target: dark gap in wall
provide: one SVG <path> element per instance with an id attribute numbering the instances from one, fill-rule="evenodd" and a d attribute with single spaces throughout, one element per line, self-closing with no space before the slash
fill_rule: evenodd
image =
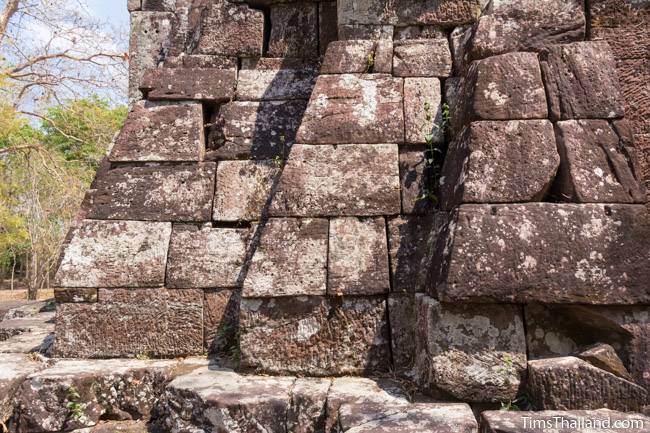
<path id="1" fill-rule="evenodd" d="M 218 112 L 219 105 L 215 103 L 208 103 L 204 102 L 202 105 L 203 113 L 203 130 L 205 147 L 205 151 L 216 150 L 216 141 L 214 135 L 217 132 L 216 129 L 212 132 L 214 124 L 217 121 L 216 116 Z"/>
<path id="2" fill-rule="evenodd" d="M 212 221 L 212 228 L 221 228 L 246 229 L 250 229 L 252 225 L 250 221 Z"/>
<path id="3" fill-rule="evenodd" d="M 591 0 L 585 0 L 584 2 L 584 6 L 586 25 L 586 31 L 585 36 L 586 40 L 591 40 L 592 35 L 591 34 L 591 4 Z"/>
<path id="4" fill-rule="evenodd" d="M 247 2 L 250 8 L 261 11 L 264 17 L 263 40 L 262 57 L 266 57 L 269 49 L 270 41 L 272 27 L 270 6 L 252 1 L 251 2 Z"/>

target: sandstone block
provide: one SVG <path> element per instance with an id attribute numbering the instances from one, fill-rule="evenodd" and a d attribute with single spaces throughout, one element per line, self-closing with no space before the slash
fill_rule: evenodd
<path id="1" fill-rule="evenodd" d="M 631 382 L 635 382 L 629 373 L 621 360 L 618 356 L 615 350 L 610 344 L 598 343 L 581 351 L 577 356 L 579 358 L 602 370 L 606 371 Z"/>
<path id="2" fill-rule="evenodd" d="M 394 31 L 394 39 L 397 41 L 419 39 L 443 39 L 447 37 L 446 32 L 441 28 L 437 26 L 427 25 L 411 25 L 409 26 L 404 26 L 396 27 Z"/>
<path id="3" fill-rule="evenodd" d="M 614 129 L 605 120 L 571 120 L 558 122 L 556 132 L 558 145 L 563 159 L 557 186 L 558 192 L 563 198 L 578 202 L 623 203 L 646 203 L 645 191 L 635 177 L 633 162 L 628 157 L 622 148 L 620 140 Z"/>
<path id="4" fill-rule="evenodd" d="M 203 13 L 200 25 L 200 35 L 196 48 L 197 54 L 213 54 L 229 56 L 254 57 L 262 55 L 264 35 L 264 17 L 262 11 L 252 9 L 245 5 L 235 5 L 225 0 L 219 0 L 214 2 L 208 3 L 207 10 Z"/>
<path id="5" fill-rule="evenodd" d="M 519 307 L 512 305 L 497 305 L 443 304 L 425 295 L 416 295 L 416 362 L 415 367 L 420 385 L 442 390 L 455 398 L 466 401 L 481 402 L 507 401 L 514 398 L 520 385 L 520 377 L 526 367 L 526 346 L 523 323 Z"/>
<path id="6" fill-rule="evenodd" d="M 215 123 L 210 134 L 210 145 L 216 149 L 215 154 L 218 159 L 236 159 L 243 158 L 262 159 L 285 158 L 294 142 L 296 134 L 307 105 L 307 101 L 297 100 L 291 101 L 272 101 L 256 102 L 246 101 L 242 102 L 236 101 L 221 106 Z"/>
<path id="7" fill-rule="evenodd" d="M 99 173 L 85 201 L 90 208 L 88 217 L 94 219 L 114 219 L 164 221 L 210 221 L 216 169 L 215 163 L 207 162 L 193 165 L 172 165 L 121 166 Z"/>
<path id="8" fill-rule="evenodd" d="M 390 288 L 390 284 L 386 230 L 386 224 L 383 217 L 371 218 L 344 217 L 331 219 L 329 229 L 328 268 L 328 293 L 334 295 L 351 295 L 376 294 L 388 292 Z"/>
<path id="9" fill-rule="evenodd" d="M 100 289 L 98 303 L 68 304 L 59 305 L 57 314 L 55 351 L 57 356 L 83 358 L 132 357 L 138 355 L 144 355 L 154 357 L 174 357 L 203 354 L 203 291 L 195 289 L 156 289 Z"/>
<path id="10" fill-rule="evenodd" d="M 394 47 L 393 66 L 393 72 L 395 76 L 404 77 L 446 77 L 451 75 L 452 63 L 451 53 L 449 48 L 449 44 L 446 38 L 438 39 L 416 39 L 396 42 Z"/>
<path id="11" fill-rule="evenodd" d="M 31 359 L 28 355 L 20 354 L 0 354 L 0 422 L 5 424 L 14 412 L 14 399 L 22 383 L 27 376 L 45 367 L 45 365 Z"/>
<path id="12" fill-rule="evenodd" d="M 387 143 L 404 142 L 404 122 L 402 96 L 403 86 L 402 80 L 381 74 L 359 76 L 350 74 L 341 75 L 325 75 L 318 78 L 296 139 L 298 143 L 311 144 Z"/>
<path id="13" fill-rule="evenodd" d="M 392 355 L 393 357 L 394 369 L 399 372 L 410 372 L 414 366 L 416 345 L 415 342 L 416 333 L 415 329 L 416 321 L 416 311 L 415 297 L 412 293 L 406 294 L 397 294 L 393 293 L 388 296 L 388 314 L 390 323 Z"/>
<path id="14" fill-rule="evenodd" d="M 180 55 L 172 56 L 168 56 L 163 63 L 163 67 L 174 68 L 212 68 L 222 70 L 237 70 L 237 58 L 230 56 L 211 55 L 201 54 L 191 54 L 181 53 Z"/>
<path id="15" fill-rule="evenodd" d="M 442 143 L 444 139 L 443 123 L 441 103 L 442 101 L 440 80 L 437 78 L 405 78 L 404 83 L 405 139 L 407 143 L 424 143 L 428 141 L 435 143 Z"/>
<path id="16" fill-rule="evenodd" d="M 344 0 L 339 3 L 339 24 L 369 24 L 373 25 L 383 24 L 416 25 L 436 25 L 446 27 L 468 23 L 475 21 L 481 11 L 479 2 L 474 0 L 413 0 L 401 1 L 398 5 L 388 0 L 368 0 L 362 1 Z"/>
<path id="17" fill-rule="evenodd" d="M 516 205 L 462 205 L 453 215 L 445 236 L 439 242 L 438 251 L 441 255 L 434 261 L 442 264 L 434 266 L 434 274 L 440 277 L 437 291 L 439 298 L 445 301 L 474 301 L 483 300 L 525 302 L 609 304 L 631 304 L 649 302 L 646 282 L 650 279 L 646 243 L 650 232 L 643 205 L 580 205 L 541 203 Z"/>
<path id="18" fill-rule="evenodd" d="M 338 40 L 359 40 L 363 39 L 370 40 L 384 40 L 388 41 L 393 39 L 394 27 L 391 25 L 377 25 L 355 24 L 338 24 Z"/>
<path id="19" fill-rule="evenodd" d="M 438 215 L 432 217 L 428 216 L 402 216 L 389 219 L 388 224 L 388 230 L 392 275 L 392 292 L 415 292 L 418 274 L 423 266 L 422 260 L 427 252 L 427 243 L 435 228 Z"/>
<path id="20" fill-rule="evenodd" d="M 536 408 L 543 410 L 593 409 L 606 408 L 630 412 L 639 412 L 648 399 L 647 392 L 640 386 L 598 368 L 580 359 L 573 357 L 563 357 L 529 361 L 528 368 L 528 386 Z"/>
<path id="21" fill-rule="evenodd" d="M 149 70 L 140 85 L 140 89 L 144 92 L 149 100 L 199 100 L 221 102 L 229 101 L 234 95 L 236 79 L 236 69 L 190 68 L 157 68 Z"/>
<path id="22" fill-rule="evenodd" d="M 241 273 L 245 260 L 250 233 L 250 229 L 240 229 L 200 227 L 188 225 L 175 225 L 172 232 L 167 265 L 167 287 L 174 288 L 229 288 L 241 286 Z"/>
<path id="23" fill-rule="evenodd" d="M 342 40 L 331 42 L 329 45 L 321 66 L 321 74 L 328 74 L 357 73 L 367 73 L 371 72 L 374 65 L 375 50 L 377 45 L 376 41 L 370 40 Z"/>
<path id="24" fill-rule="evenodd" d="M 272 24 L 267 55 L 274 57 L 314 58 L 318 56 L 318 4 L 313 2 L 295 2 L 275 4 L 270 7 L 270 20 Z"/>
<path id="25" fill-rule="evenodd" d="M 514 51 L 539 51 L 552 45 L 585 40 L 585 19 L 582 2 L 578 0 L 518 0 L 493 3 L 490 10 L 479 19 L 476 29 L 469 48 L 469 55 L 471 60 L 479 59 Z"/>
<path id="26" fill-rule="evenodd" d="M 261 237 L 250 264 L 243 286 L 243 297 L 250 297 L 310 295 L 324 295 L 326 291 L 327 245 L 328 239 L 328 223 L 326 219 L 293 219 L 271 218 L 261 229 Z"/>
<path id="27" fill-rule="evenodd" d="M 399 155 L 399 163 L 401 190 L 402 214 L 424 214 L 432 212 L 436 203 L 432 202 L 434 195 L 434 180 L 432 176 L 432 167 L 428 167 L 428 160 L 427 149 L 423 146 L 416 147 L 401 147 Z"/>
<path id="28" fill-rule="evenodd" d="M 50 311 L 31 314 L 28 316 L 20 316 L 10 319 L 6 319 L 0 323 L 0 354 L 32 354 L 29 356 L 36 356 L 40 355 L 51 356 L 52 345 L 54 338 L 54 321 L 55 311 Z"/>
<path id="29" fill-rule="evenodd" d="M 203 309 L 204 337 L 204 346 L 208 353 L 224 355 L 222 354 L 232 355 L 227 351 L 237 344 L 237 336 L 239 324 L 239 304 L 241 300 L 240 292 L 233 290 L 205 290 Z"/>
<path id="30" fill-rule="evenodd" d="M 217 184 L 213 212 L 213 218 L 217 221 L 259 221 L 270 201 L 272 188 L 280 174 L 280 168 L 276 161 L 219 161 L 217 169 Z"/>
<path id="31" fill-rule="evenodd" d="M 317 71 L 312 67 L 307 66 L 299 69 L 266 69 L 262 70 L 252 69 L 239 71 L 237 85 L 237 99 L 245 101 L 276 100 L 309 99 L 316 81 Z"/>
<path id="32" fill-rule="evenodd" d="M 70 241 L 64 248 L 61 261 L 55 279 L 55 284 L 60 287 L 79 287 L 83 288 L 104 287 L 150 287 L 163 285 L 168 246 L 171 234 L 171 224 L 134 221 L 103 221 L 83 220 L 72 232 Z"/>
<path id="33" fill-rule="evenodd" d="M 155 106 L 136 105 L 129 114 L 125 124 L 116 139 L 109 157 L 111 161 L 127 162 L 132 161 L 146 162 L 151 161 L 198 161 L 202 159 L 205 152 L 205 143 L 203 129 L 203 113 L 201 104 L 192 103 Z"/>
<path id="34" fill-rule="evenodd" d="M 92 302 L 97 302 L 97 288 L 54 288 L 54 298 L 57 303 L 69 303 Z"/>
<path id="35" fill-rule="evenodd" d="M 440 189 L 442 209 L 451 209 L 462 203 L 494 203 L 540 201 L 546 196 L 558 170 L 560 159 L 557 148 L 552 124 L 547 120 L 515 120 L 511 121 L 488 121 L 472 122 L 456 140 L 450 144 L 443 168 Z"/>
<path id="36" fill-rule="evenodd" d="M 400 213 L 400 199 L 398 153 L 398 146 L 394 144 L 360 144 L 356 145 L 325 146 L 321 145 L 295 145 L 280 178 L 277 190 L 270 208 L 270 216 L 315 216 L 392 215 Z"/>
<path id="37" fill-rule="evenodd" d="M 324 55 L 329 46 L 330 43 L 338 40 L 337 7 L 337 3 L 334 1 L 323 1 L 318 3 L 319 9 L 319 41 L 320 55 Z"/>
<path id="38" fill-rule="evenodd" d="M 542 63 L 549 103 L 551 117 L 556 120 L 588 118 L 619 118 L 624 116 L 624 107 L 613 56 L 606 42 L 590 41 L 550 47 Z"/>
<path id="39" fill-rule="evenodd" d="M 295 381 L 291 390 L 291 400 L 287 418 L 287 432 L 304 433 L 317 433 L 324 430 L 326 414 L 326 404 L 332 380 L 323 378 L 297 378 Z"/>
<path id="40" fill-rule="evenodd" d="M 482 412 L 482 425 L 485 433 L 540 433 L 548 427 L 554 429 L 559 433 L 594 433 L 594 428 L 601 429 L 600 425 L 618 425 L 639 426 L 639 421 L 644 425 L 650 424 L 650 419 L 635 413 L 628 413 L 618 412 L 606 409 L 598 410 L 556 411 L 528 412 L 488 411 Z M 606 427 L 607 431 L 613 433 L 623 433 L 630 430 L 626 428 Z M 590 420 L 590 424 L 585 424 L 585 420 Z"/>
<path id="41" fill-rule="evenodd" d="M 459 26 L 452 31 L 449 38 L 450 42 L 450 50 L 452 54 L 453 64 L 453 70 L 455 75 L 462 76 L 464 75 L 470 62 L 469 60 L 468 45 L 473 34 L 473 26 Z"/>
<path id="42" fill-rule="evenodd" d="M 360 374 L 387 370 L 390 365 L 389 338 L 386 317 L 386 301 L 382 298 L 283 297 L 267 299 L 242 299 L 240 316 L 242 367 L 274 374 L 285 373 L 319 376 L 350 374 Z"/>

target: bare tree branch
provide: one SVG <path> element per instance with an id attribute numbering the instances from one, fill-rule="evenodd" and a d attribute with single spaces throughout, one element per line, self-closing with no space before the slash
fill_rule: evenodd
<path id="1" fill-rule="evenodd" d="M 8 1 L 0 17 L 0 43 L 4 37 L 6 33 L 9 22 L 13 16 L 17 11 L 19 6 L 20 0 L 8 0 Z"/>

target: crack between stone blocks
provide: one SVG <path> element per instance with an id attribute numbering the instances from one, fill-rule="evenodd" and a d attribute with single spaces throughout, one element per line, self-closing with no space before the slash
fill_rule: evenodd
<path id="1" fill-rule="evenodd" d="M 288 402 L 287 407 L 285 411 L 285 420 L 284 418 L 285 433 L 291 433 L 289 430 L 289 412 L 290 412 L 294 402 L 294 391 L 298 378 L 294 377 L 293 381 L 288 390 Z"/>

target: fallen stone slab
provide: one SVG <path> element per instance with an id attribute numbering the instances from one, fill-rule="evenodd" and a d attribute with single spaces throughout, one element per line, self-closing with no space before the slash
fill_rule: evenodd
<path id="1" fill-rule="evenodd" d="M 611 304 L 646 304 L 650 299 L 645 283 L 650 280 L 650 268 L 646 245 L 650 232 L 645 207 L 641 205 L 567 204 L 535 203 L 514 205 L 463 205 L 454 212 L 437 246 L 437 255 L 428 282 L 429 289 L 445 302 L 475 301 Z"/>
<path id="2" fill-rule="evenodd" d="M 640 386 L 599 368 L 587 362 L 575 357 L 562 357 L 528 361 L 528 388 L 534 407 L 541 410 L 563 410 L 607 408 L 627 412 L 640 412 L 648 400 L 648 392 Z"/>
<path id="3" fill-rule="evenodd" d="M 393 74 L 398 77 L 447 77 L 451 75 L 452 67 L 452 59 L 448 41 L 446 37 L 444 38 L 430 39 L 414 39 L 395 42 L 393 54 Z"/>
<path id="4" fill-rule="evenodd" d="M 215 179 L 216 164 L 211 162 L 188 165 L 167 165 L 119 166 L 100 173 L 85 199 L 85 203 L 90 207 L 88 218 L 95 219 L 119 219 L 128 220 L 197 222 L 210 221 Z"/>
<path id="5" fill-rule="evenodd" d="M 523 321 L 520 310 L 516 305 L 464 304 L 443 304 L 428 296 L 416 294 L 416 316 L 415 334 L 416 350 L 415 370 L 418 383 L 423 387 L 435 390 L 440 390 L 460 400 L 476 402 L 491 402 L 508 401 L 514 399 L 518 391 L 522 376 L 526 368 L 526 345 Z"/>
<path id="6" fill-rule="evenodd" d="M 558 147 L 561 153 L 563 161 L 556 184 L 556 194 L 560 194 L 562 198 L 581 203 L 591 202 L 596 203 L 646 203 L 645 190 L 635 176 L 634 165 L 622 147 L 620 138 L 607 121 L 601 120 L 569 120 L 556 123 L 556 132 Z"/>
<path id="7" fill-rule="evenodd" d="M 38 333 L 46 331 L 49 333 L 52 329 L 51 324 L 53 321 L 55 314 L 54 312 L 44 312 L 24 317 L 19 317 L 6 320 L 0 322 L 0 341 L 10 340 L 12 337 L 26 333 Z"/>
<path id="8" fill-rule="evenodd" d="M 153 357 L 176 357 L 203 354 L 203 311 L 204 295 L 201 289 L 115 289 L 99 289 L 99 303 L 59 304 L 56 322 L 56 341 L 54 349 L 56 356 L 71 358 L 98 358 L 148 356 Z"/>
<path id="9" fill-rule="evenodd" d="M 557 173 L 560 162 L 552 123 L 547 120 L 514 120 L 510 121 L 486 121 L 472 122 L 455 141 L 451 143 L 443 166 L 440 183 L 440 196 L 441 208 L 450 210 L 463 203 L 497 203 L 541 201 L 546 196 Z"/>
<path id="10" fill-rule="evenodd" d="M 129 113 L 124 126 L 117 137 L 109 157 L 111 161 L 117 162 L 182 161 L 202 161 L 205 150 L 203 111 L 201 104 L 189 103 L 154 106 L 148 106 L 144 104 L 137 104 Z"/>
<path id="11" fill-rule="evenodd" d="M 444 142 L 444 133 L 442 107 L 442 100 L 440 80 L 437 78 L 422 77 L 418 78 L 405 78 L 404 83 L 405 143 L 415 144 L 434 143 L 440 143 Z"/>
<path id="12" fill-rule="evenodd" d="M 233 98 L 236 81 L 236 69 L 190 68 L 156 68 L 148 71 L 143 78 L 139 88 L 149 100 L 196 100 L 220 102 L 225 102 Z"/>
<path id="13" fill-rule="evenodd" d="M 199 227 L 187 225 L 175 225 L 173 229 L 169 249 L 167 265 L 167 288 L 232 288 L 241 286 L 241 279 L 240 274 L 245 261 L 250 233 L 249 229 Z"/>
<path id="14" fill-rule="evenodd" d="M 309 99 L 315 84 L 317 75 L 316 69 L 310 66 L 306 66 L 302 68 L 294 68 L 266 69 L 244 69 L 238 72 L 237 90 L 236 93 L 238 100 L 243 101 L 278 100 Z"/>
<path id="15" fill-rule="evenodd" d="M 267 56 L 274 57 L 318 58 L 319 30 L 318 4 L 301 2 L 286 3 L 274 4 L 270 7 L 269 19 L 272 24 L 268 44 Z"/>
<path id="16" fill-rule="evenodd" d="M 386 313 L 386 300 L 381 297 L 364 297 L 334 298 L 317 296 L 307 297 L 301 296 L 258 299 L 244 298 L 241 305 L 240 318 L 240 328 L 241 366 L 246 370 L 276 374 L 293 374 L 319 376 L 368 373 L 386 371 L 390 365 L 390 346 Z"/>
<path id="17" fill-rule="evenodd" d="M 324 219 L 305 219 L 271 218 L 261 229 L 261 237 L 256 248 L 243 284 L 243 297 L 254 297 L 310 295 L 326 295 L 327 252 L 328 238 L 328 221 Z"/>
<path id="18" fill-rule="evenodd" d="M 363 144 L 331 146 L 327 145 L 302 145 L 296 144 L 293 148 L 278 184 L 269 212 L 270 216 L 365 216 L 396 215 L 400 213 L 399 158 L 397 144 Z"/>
<path id="19" fill-rule="evenodd" d="M 403 84 L 401 79 L 382 74 L 371 74 L 365 75 L 343 74 L 341 75 L 323 75 L 319 77 L 311 95 L 310 101 L 297 134 L 296 141 L 304 144 L 399 143 L 404 141 Z"/>
<path id="20" fill-rule="evenodd" d="M 517 0 L 497 3 L 493 1 L 487 13 L 480 17 L 469 46 L 469 56 L 471 60 L 479 59 L 515 51 L 539 51 L 552 45 L 584 40 L 586 22 L 583 10 L 583 3 L 578 0 Z"/>
<path id="21" fill-rule="evenodd" d="M 171 223 L 162 223 L 135 221 L 109 221 L 83 220 L 72 232 L 69 243 L 64 246 L 63 255 L 54 283 L 59 287 L 80 287 L 84 288 L 101 287 L 153 287 L 163 285 L 164 281 L 167 251 L 172 230 Z"/>
<path id="22" fill-rule="evenodd" d="M 0 423 L 6 424 L 9 418 L 11 418 L 14 412 L 14 400 L 21 385 L 25 378 L 31 374 L 46 367 L 46 364 L 35 360 L 24 354 L 0 354 Z"/>
<path id="23" fill-rule="evenodd" d="M 650 419 L 637 413 L 629 413 L 619 412 L 607 409 L 598 410 L 550 411 L 527 412 L 486 411 L 481 414 L 482 431 L 486 433 L 537 433 L 547 430 L 551 430 L 558 433 L 592 433 L 596 431 L 605 433 L 624 433 L 632 430 L 645 433 L 649 431 Z"/>
<path id="24" fill-rule="evenodd" d="M 608 44 L 603 41 L 588 41 L 550 47 L 542 57 L 542 66 L 549 102 L 551 118 L 555 120 L 578 119 L 588 118 L 595 119 L 606 119 L 623 117 L 625 111 L 616 69 L 616 63 Z"/>
<path id="25" fill-rule="evenodd" d="M 631 382 L 635 382 L 629 373 L 621 360 L 618 356 L 615 350 L 610 344 L 598 343 L 582 350 L 575 356 L 597 367 Z"/>
<path id="26" fill-rule="evenodd" d="M 35 315 L 23 318 L 17 318 L 0 322 L 0 354 L 4 353 L 9 354 L 36 354 L 51 355 L 51 351 L 54 340 L 54 322 L 55 312 L 44 312 Z"/>
<path id="27" fill-rule="evenodd" d="M 73 430 L 73 433 L 150 433 L 151 431 L 146 421 L 101 421 L 93 427 L 91 427 Z"/>
<path id="28" fill-rule="evenodd" d="M 66 431 L 96 425 L 100 419 L 137 420 L 148 420 L 153 407 L 162 393 L 166 383 L 171 380 L 177 361 L 119 360 L 58 360 L 53 366 L 31 374 L 23 381 L 17 395 L 16 421 L 19 432 L 39 432 Z"/>

